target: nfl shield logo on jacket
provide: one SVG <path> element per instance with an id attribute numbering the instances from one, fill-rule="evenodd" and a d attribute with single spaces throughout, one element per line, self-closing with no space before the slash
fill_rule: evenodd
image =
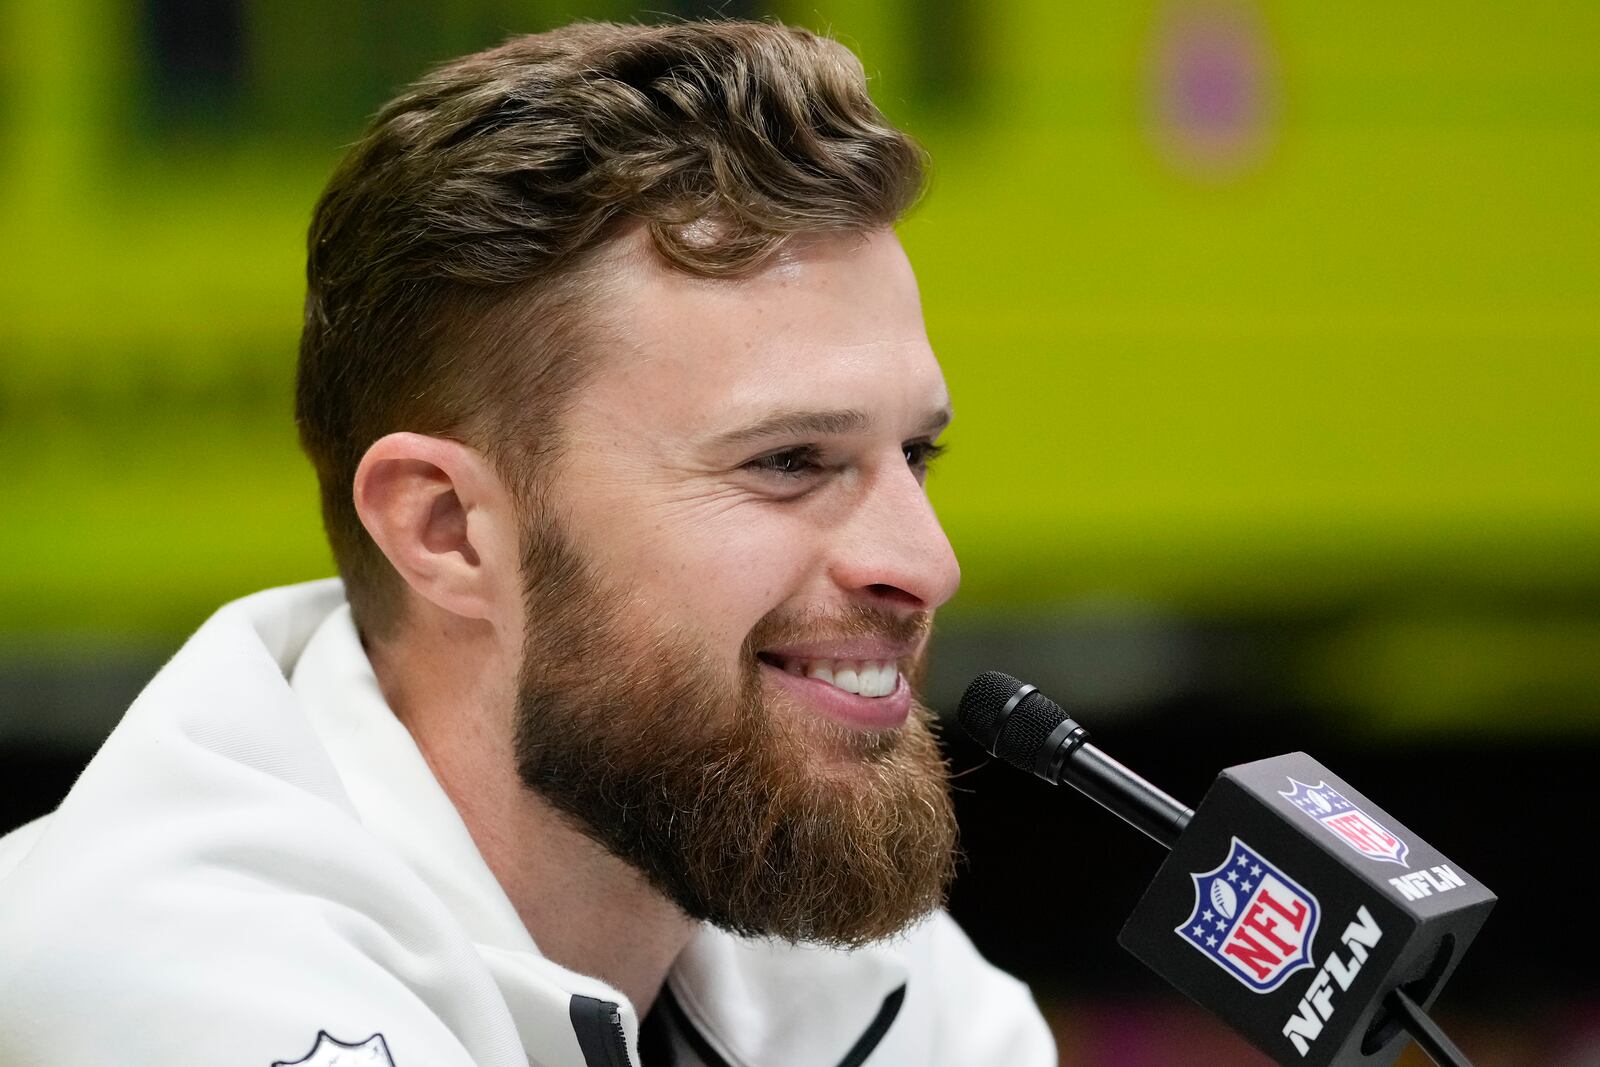
<path id="1" fill-rule="evenodd" d="M 377 1034 L 358 1044 L 348 1044 L 331 1037 L 326 1031 L 320 1031 L 310 1052 L 302 1059 L 291 1061 L 275 1061 L 270 1067 L 395 1067 L 382 1034 Z"/>

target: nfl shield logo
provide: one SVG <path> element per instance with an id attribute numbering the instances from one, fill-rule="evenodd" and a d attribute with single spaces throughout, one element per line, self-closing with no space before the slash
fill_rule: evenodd
<path id="1" fill-rule="evenodd" d="M 1259 994 L 1277 989 L 1296 969 L 1312 966 L 1311 949 L 1321 912 L 1317 899 L 1253 849 L 1234 836 L 1228 857 L 1214 870 L 1192 875 L 1197 899 L 1192 914 L 1174 931 L 1243 985 Z"/>
<path id="2" fill-rule="evenodd" d="M 1351 848 L 1370 859 L 1408 866 L 1406 860 L 1409 846 L 1336 790 L 1321 781 L 1314 788 L 1289 777 L 1291 790 L 1278 793 L 1322 825 Z"/>
<path id="3" fill-rule="evenodd" d="M 293 1061 L 275 1061 L 271 1067 L 395 1067 L 381 1032 L 358 1044 L 348 1044 L 331 1037 L 326 1031 L 321 1031 L 309 1053 L 303 1058 Z"/>

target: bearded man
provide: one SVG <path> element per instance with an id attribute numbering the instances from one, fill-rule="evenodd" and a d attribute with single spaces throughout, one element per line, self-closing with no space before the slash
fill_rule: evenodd
<path id="1" fill-rule="evenodd" d="M 383 109 L 332 179 L 312 223 L 296 411 L 342 580 L 269 591 L 222 608 L 152 682 L 57 812 L 0 842 L 0 1062 L 22 1064 L 716 1065 L 1043 1064 L 1055 1060 L 1049 1036 L 1024 986 L 990 968 L 939 908 L 952 872 L 955 827 L 929 715 L 912 694 L 934 611 L 956 591 L 958 567 L 922 487 L 951 407 L 893 224 L 921 190 L 921 151 L 870 103 L 859 64 L 838 44 L 774 25 L 728 22 L 653 28 L 589 24 L 524 38 L 438 68 Z"/>

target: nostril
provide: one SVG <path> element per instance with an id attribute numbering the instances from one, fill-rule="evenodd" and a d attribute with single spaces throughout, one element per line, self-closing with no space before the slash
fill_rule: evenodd
<path id="1" fill-rule="evenodd" d="M 867 592 L 877 598 L 920 608 L 924 606 L 922 599 L 899 587 L 888 583 L 874 583 L 866 587 Z"/>

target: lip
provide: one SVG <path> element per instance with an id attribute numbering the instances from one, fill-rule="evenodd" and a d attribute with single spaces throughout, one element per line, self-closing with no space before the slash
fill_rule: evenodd
<path id="1" fill-rule="evenodd" d="M 919 644 L 869 638 L 865 639 L 850 639 L 778 646 L 760 649 L 760 655 L 785 659 L 824 660 L 893 661 L 901 666 L 915 655 Z"/>
<path id="2" fill-rule="evenodd" d="M 881 697 L 864 697 L 846 692 L 828 683 L 787 672 L 762 660 L 760 664 L 764 679 L 792 694 L 803 706 L 848 727 L 861 730 L 889 730 L 901 726 L 909 717 L 911 705 L 911 691 L 903 672 L 897 678 L 896 688 L 888 695 Z"/>

